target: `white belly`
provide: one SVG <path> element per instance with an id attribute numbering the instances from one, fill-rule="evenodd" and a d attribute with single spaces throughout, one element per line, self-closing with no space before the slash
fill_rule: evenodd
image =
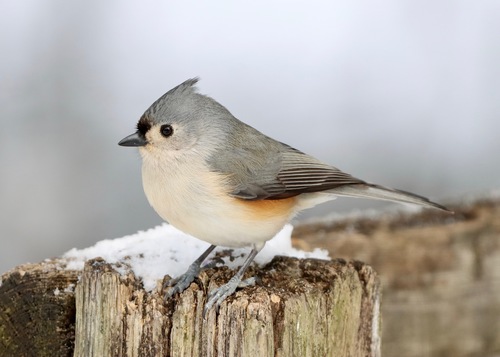
<path id="1" fill-rule="evenodd" d="M 239 247 L 253 245 L 260 248 L 264 243 L 278 233 L 291 217 L 291 214 L 274 214 L 266 216 L 252 214 L 247 207 L 238 200 L 229 196 L 224 188 L 224 178 L 219 174 L 211 172 L 200 162 L 180 163 L 172 162 L 159 166 L 144 159 L 142 171 L 144 191 L 150 204 L 163 219 L 184 232 L 211 244 L 232 247 Z"/>

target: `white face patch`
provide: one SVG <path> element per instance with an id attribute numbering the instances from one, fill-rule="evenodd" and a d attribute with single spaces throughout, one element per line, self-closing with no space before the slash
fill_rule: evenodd
<path id="1" fill-rule="evenodd" d="M 161 133 L 161 128 L 165 123 L 153 125 L 146 133 L 146 137 L 148 144 L 142 148 L 141 153 L 143 155 L 149 155 L 153 154 L 159 158 L 169 159 L 167 158 L 177 158 L 187 152 L 190 151 L 197 141 L 193 132 L 185 130 L 184 126 L 174 123 L 170 124 L 173 132 L 170 136 L 166 137 Z"/>

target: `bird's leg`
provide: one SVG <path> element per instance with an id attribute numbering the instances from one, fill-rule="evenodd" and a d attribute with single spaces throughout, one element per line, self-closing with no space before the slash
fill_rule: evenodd
<path id="1" fill-rule="evenodd" d="M 206 316 L 206 314 L 211 307 L 214 306 L 218 309 L 221 303 L 236 290 L 236 287 L 253 285 L 255 282 L 255 278 L 247 279 L 243 281 L 241 280 L 245 272 L 252 262 L 260 250 L 260 249 L 253 248 L 245 261 L 243 265 L 237 272 L 229 281 L 229 282 L 209 292 L 207 299 L 207 302 L 204 308 L 203 316 Z"/>
<path id="2" fill-rule="evenodd" d="M 201 265 L 210 253 L 215 249 L 216 245 L 211 245 L 206 251 L 191 264 L 186 272 L 175 279 L 171 279 L 163 284 L 163 288 L 172 287 L 165 294 L 165 298 L 168 299 L 174 295 L 175 293 L 184 291 L 194 280 L 198 275 L 201 269 Z"/>

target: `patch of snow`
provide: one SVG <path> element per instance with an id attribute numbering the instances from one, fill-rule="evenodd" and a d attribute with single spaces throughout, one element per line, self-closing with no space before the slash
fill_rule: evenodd
<path id="1" fill-rule="evenodd" d="M 184 273 L 192 262 L 197 258 L 208 248 L 209 244 L 186 234 L 165 223 L 157 227 L 120 238 L 101 241 L 88 248 L 78 250 L 74 248 L 63 255 L 69 262 L 64 269 L 73 270 L 82 270 L 86 261 L 93 258 L 100 257 L 107 262 L 118 266 L 120 273 L 125 274 L 129 268 L 134 272 L 135 276 L 142 279 L 144 287 L 147 291 L 151 291 L 156 287 L 157 281 L 163 279 L 165 274 L 175 277 Z M 286 225 L 274 238 L 267 242 L 262 251 L 257 255 L 255 262 L 260 265 L 270 262 L 274 256 L 279 255 L 302 258 L 330 259 L 326 250 L 316 249 L 312 252 L 305 252 L 293 248 L 291 242 L 291 233 L 294 228 L 290 225 Z M 227 266 L 234 269 L 242 265 L 251 248 L 232 249 L 231 256 L 221 257 Z M 208 259 L 218 252 L 229 249 L 224 247 L 218 247 L 209 257 Z"/>

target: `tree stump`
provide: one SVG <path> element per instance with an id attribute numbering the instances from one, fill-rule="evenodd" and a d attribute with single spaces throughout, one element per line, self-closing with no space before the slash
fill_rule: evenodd
<path id="1" fill-rule="evenodd" d="M 357 261 L 303 259 L 276 257 L 267 266 L 250 270 L 248 274 L 256 274 L 260 280 L 257 285 L 241 289 L 225 301 L 218 312 L 213 309 L 203 318 L 202 313 L 207 291 L 227 281 L 234 272 L 226 268 L 208 269 L 183 293 L 166 302 L 161 291 L 145 292 L 141 283 L 126 267 L 108 264 L 101 259 L 94 259 L 87 262 L 83 271 L 63 270 L 66 263 L 63 259 L 48 260 L 41 263 L 24 265 L 4 274 L 0 288 L 0 356 L 240 356 L 380 356 L 380 293 L 378 275 L 368 266 Z"/>

